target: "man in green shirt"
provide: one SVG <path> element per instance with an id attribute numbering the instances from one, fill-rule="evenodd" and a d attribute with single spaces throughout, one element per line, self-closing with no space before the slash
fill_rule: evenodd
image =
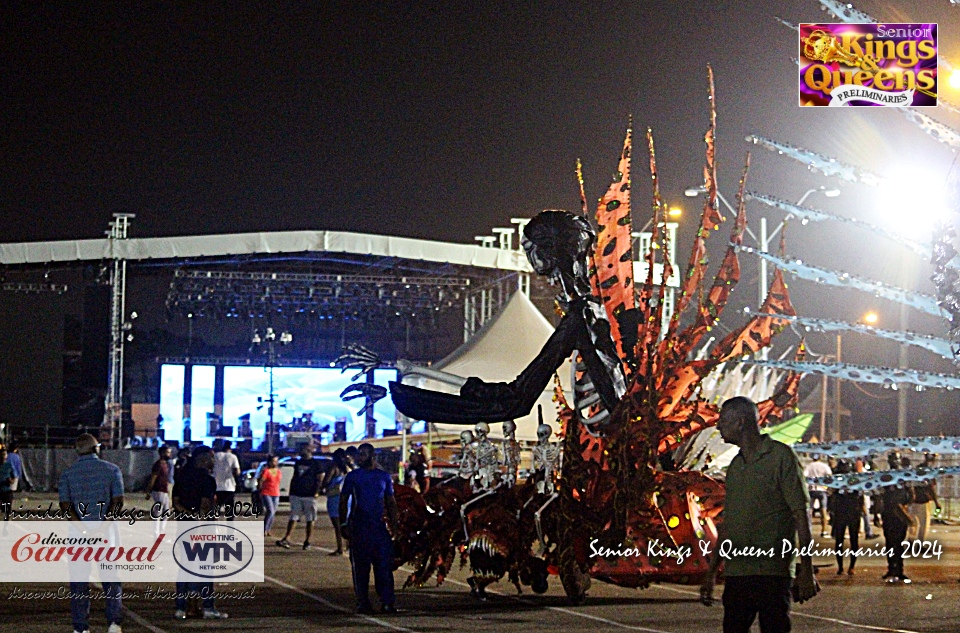
<path id="1" fill-rule="evenodd" d="M 789 447 L 759 433 L 757 406 L 749 398 L 735 397 L 724 402 L 717 427 L 724 441 L 739 446 L 741 450 L 728 467 L 726 482 L 726 497 L 717 547 L 712 556 L 710 571 L 701 588 L 701 600 L 706 606 L 712 604 L 715 579 L 720 562 L 724 561 L 725 585 L 723 596 L 724 614 L 723 633 L 746 633 L 758 615 L 761 633 L 785 633 L 790 631 L 789 607 L 792 586 L 794 600 L 801 603 L 815 596 L 820 589 L 813 575 L 812 561 L 809 555 L 800 557 L 799 576 L 793 581 L 793 547 L 784 547 L 785 543 L 793 544 L 798 536 L 800 547 L 807 547 L 812 541 L 812 531 L 808 513 L 809 499 L 807 488 L 797 457 Z"/>

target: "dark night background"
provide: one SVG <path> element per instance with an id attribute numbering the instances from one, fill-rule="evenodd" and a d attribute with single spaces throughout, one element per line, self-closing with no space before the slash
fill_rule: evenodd
<path id="1" fill-rule="evenodd" d="M 680 259 L 683 263 L 702 200 L 685 198 L 682 190 L 702 182 L 703 134 L 707 124 L 706 64 L 715 70 L 719 129 L 718 156 L 721 190 L 732 202 L 751 132 L 800 146 L 888 175 L 917 165 L 942 183 L 955 156 L 892 109 L 802 109 L 797 106 L 797 34 L 774 20 L 777 15 L 793 22 L 830 21 L 814 0 L 752 2 L 576 3 L 459 3 L 455 7 L 425 3 L 229 3 L 5 4 L 0 10 L 0 156 L 0 240 L 7 242 L 101 238 L 114 211 L 136 212 L 132 237 L 307 229 L 345 230 L 462 242 L 545 208 L 579 208 L 573 165 L 582 158 L 589 199 L 601 195 L 616 164 L 628 115 L 633 114 L 637 136 L 633 181 L 634 222 L 645 223 L 650 192 L 641 132 L 650 126 L 656 135 L 661 182 L 666 201 L 684 206 Z M 95 269 L 50 271 L 50 278 L 72 285 L 64 297 L 0 294 L 2 419 L 41 423 L 60 419 L 59 367 L 65 353 L 84 348 L 82 281 L 97 277 Z M 896 284 L 904 283 L 905 255 L 893 244 L 841 224 L 792 225 L 788 232 L 788 252 L 809 262 Z M 788 159 L 757 149 L 749 177 L 750 188 L 791 200 L 820 185 L 843 189 L 840 198 L 811 197 L 808 205 L 874 222 L 881 195 L 868 187 L 827 179 Z M 169 272 L 145 271 L 131 280 L 128 307 L 143 314 L 136 341 L 128 348 L 128 375 L 161 352 L 187 353 L 185 320 L 166 321 L 162 304 Z M 897 328 L 899 309 L 889 301 L 787 278 L 800 314 L 855 321 L 869 308 L 881 314 L 880 327 Z M 855 5 L 882 21 L 939 22 L 941 55 L 960 61 L 960 13 L 944 0 L 903 3 L 864 1 Z M 867 384 L 868 397 L 850 385 L 845 396 L 857 435 L 889 435 L 895 428 L 895 394 Z M 911 434 L 960 433 L 960 397 L 928 391 L 911 397 Z M 847 335 L 843 355 L 850 362 L 894 366 L 898 355 L 894 343 Z M 724 321 L 739 324 L 743 305 L 756 304 L 757 262 L 743 254 L 743 280 Z M 193 335 L 213 346 L 244 348 L 249 334 L 199 322 Z M 920 370 L 953 372 L 950 364 L 913 349 L 910 363 Z M 910 328 L 943 336 L 945 324 L 911 312 Z M 134 401 L 156 399 L 148 378 L 130 377 Z M 928 263 L 919 261 L 908 285 L 931 293 Z M 830 352 L 834 339 L 814 333 L 807 338 L 813 352 Z M 910 224 L 924 211 L 921 201 L 906 206 L 896 223 Z M 783 215 L 751 204 L 748 209 L 753 228 L 761 211 L 775 224 Z M 727 228 L 712 238 L 713 260 L 719 261 Z M 960 120 L 940 108 L 926 112 L 957 128 Z M 940 94 L 960 103 L 943 74 Z M 779 346 L 797 341 L 787 333 Z"/>

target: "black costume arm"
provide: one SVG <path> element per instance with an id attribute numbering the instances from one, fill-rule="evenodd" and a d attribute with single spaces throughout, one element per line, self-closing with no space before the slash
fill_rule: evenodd
<path id="1" fill-rule="evenodd" d="M 391 394 L 397 409 L 410 418 L 434 422 L 473 424 L 480 421 L 497 422 L 518 418 L 528 414 L 557 369 L 587 335 L 582 313 L 574 309 L 565 316 L 538 355 L 515 380 L 509 383 L 487 383 L 472 376 L 461 388 L 460 395 L 436 392 L 394 382 L 390 383 Z"/>

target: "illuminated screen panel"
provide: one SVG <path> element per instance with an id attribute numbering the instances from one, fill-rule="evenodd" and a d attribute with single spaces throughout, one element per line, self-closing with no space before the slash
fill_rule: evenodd
<path id="1" fill-rule="evenodd" d="M 336 418 L 347 418 L 347 440 L 361 439 L 364 435 L 364 417 L 356 414 L 364 406 L 361 398 L 344 403 L 340 398 L 340 393 L 351 384 L 350 373 L 341 373 L 339 369 L 282 367 L 273 370 L 274 390 L 277 400 L 274 413 L 274 422 L 288 425 L 294 417 L 300 418 L 306 412 L 312 412 L 314 422 L 321 426 L 329 425 L 332 433 Z M 255 446 L 263 439 L 268 418 L 268 404 L 262 401 L 268 399 L 270 374 L 263 367 L 229 366 L 224 368 L 224 424 L 239 427 L 239 417 L 249 413 Z M 374 409 L 378 437 L 386 429 L 395 429 L 395 409 L 389 396 L 378 402 Z M 396 380 L 397 372 L 393 370 L 376 370 L 374 377 L 376 383 L 385 386 L 389 380 Z"/>
<path id="2" fill-rule="evenodd" d="M 191 371 L 191 406 L 192 432 L 194 436 L 200 435 L 207 436 L 207 413 L 214 413 L 215 366 L 195 365 Z"/>
<path id="3" fill-rule="evenodd" d="M 160 370 L 160 414 L 164 418 L 163 426 L 166 440 L 182 440 L 185 369 L 183 365 L 162 364 Z"/>

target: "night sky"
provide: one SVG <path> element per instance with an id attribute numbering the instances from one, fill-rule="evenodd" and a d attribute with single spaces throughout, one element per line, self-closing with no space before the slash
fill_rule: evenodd
<path id="1" fill-rule="evenodd" d="M 826 20 L 815 0 L 716 2 L 462 3 L 226 3 L 5 4 L 0 10 L 0 122 L 0 223 L 3 242 L 101 237 L 113 211 L 136 212 L 132 237 L 302 229 L 347 230 L 462 242 L 545 208 L 579 208 L 573 165 L 582 158 L 589 199 L 601 196 L 615 168 L 629 114 L 638 134 L 633 182 L 634 221 L 645 222 L 650 197 L 641 132 L 653 127 L 665 199 L 684 206 L 683 235 L 688 239 L 702 200 L 683 198 L 683 189 L 702 182 L 703 136 L 708 120 L 705 65 L 712 64 L 716 74 L 721 192 L 733 200 L 750 132 L 800 145 L 888 175 L 911 163 L 944 180 L 954 156 L 891 109 L 798 108 L 797 103 L 796 33 L 773 20 L 776 15 L 796 23 Z M 820 265 L 896 283 L 903 267 L 897 246 L 840 225 L 812 225 L 790 228 L 787 252 Z M 763 150 L 754 151 L 750 188 L 792 200 L 820 184 L 843 189 L 839 199 L 811 198 L 809 205 L 869 220 L 879 195 L 865 187 L 819 177 L 799 164 Z M 908 3 L 858 2 L 856 6 L 881 20 L 940 22 L 940 53 L 960 62 L 960 13 L 945 0 Z M 881 311 L 881 326 L 896 327 L 894 305 L 796 280 L 790 287 L 801 314 L 855 320 L 869 307 Z M 892 365 L 896 347 L 851 341 L 853 361 Z M 755 300 L 756 264 L 744 256 L 744 278 L 738 307 Z M 920 368 L 949 372 L 950 366 L 914 351 Z M 941 335 L 943 324 L 917 316 L 910 326 Z M 913 283 L 929 293 L 929 266 L 919 264 Z M 940 109 L 927 112 L 958 128 L 960 121 Z M 943 75 L 940 94 L 960 102 Z M 724 227 L 711 248 L 718 254 L 727 234 Z M 826 347 L 826 337 L 812 337 L 810 346 Z M 750 206 L 752 227 L 761 208 Z M 765 211 L 775 224 L 783 215 Z"/>

